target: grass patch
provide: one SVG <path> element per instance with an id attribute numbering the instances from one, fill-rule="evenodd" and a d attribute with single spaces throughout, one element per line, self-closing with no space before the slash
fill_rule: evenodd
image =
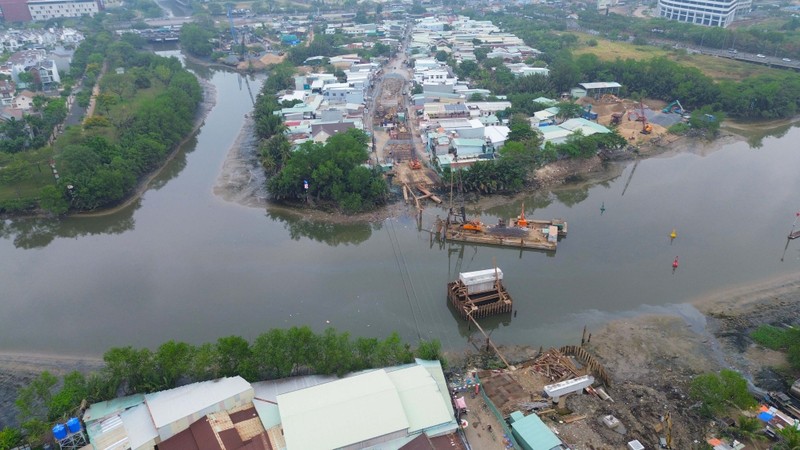
<path id="1" fill-rule="evenodd" d="M 586 34 L 576 33 L 583 43 L 593 39 L 597 42 L 597 46 L 585 46 L 573 51 L 574 55 L 593 54 L 603 61 L 613 61 L 619 59 L 647 60 L 657 57 L 663 57 L 683 65 L 696 68 L 706 75 L 717 81 L 724 80 L 730 80 L 739 81 L 752 76 L 771 74 L 781 74 L 786 71 L 774 69 L 758 64 L 747 63 L 726 58 L 707 55 L 689 54 L 683 49 L 672 49 L 643 45 L 635 45 L 627 42 L 611 41 Z"/>
<path id="2" fill-rule="evenodd" d="M 49 147 L 39 149 L 20 153 L 16 155 L 6 154 L 0 153 L 0 168 L 7 166 L 16 158 L 22 159 L 27 166 L 27 175 L 20 181 L 11 183 L 5 182 L 0 176 L 0 202 L 9 200 L 38 198 L 40 189 L 46 185 L 55 183 L 55 180 L 49 162 L 53 156 L 53 150 Z"/>
<path id="3" fill-rule="evenodd" d="M 789 343 L 789 335 L 788 330 L 770 325 L 766 324 L 761 325 L 750 333 L 750 337 L 757 343 L 767 348 L 774 350 L 780 350 L 786 347 Z"/>

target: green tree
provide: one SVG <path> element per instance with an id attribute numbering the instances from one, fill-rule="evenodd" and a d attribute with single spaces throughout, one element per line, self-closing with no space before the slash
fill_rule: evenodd
<path id="1" fill-rule="evenodd" d="M 439 360 L 443 367 L 447 368 L 447 363 L 441 352 L 441 342 L 435 339 L 430 341 L 426 340 L 420 341 L 415 352 L 416 356 L 425 360 Z"/>
<path id="2" fill-rule="evenodd" d="M 63 386 L 51 398 L 48 403 L 48 421 L 63 420 L 72 415 L 79 409 L 82 400 L 87 399 L 87 384 L 85 376 L 81 372 L 73 371 L 63 377 Z"/>
<path id="3" fill-rule="evenodd" d="M 702 402 L 701 412 L 709 416 L 713 416 L 722 412 L 727 408 L 732 407 L 743 409 L 754 407 L 757 403 L 748 390 L 746 381 L 738 372 L 724 368 L 719 374 L 713 373 L 703 374 L 693 379 L 690 389 L 690 394 L 694 399 Z"/>
<path id="4" fill-rule="evenodd" d="M 487 58 L 488 53 L 490 53 L 490 49 L 485 47 L 474 48 L 474 54 L 476 58 L 476 60 L 480 63 L 484 62 Z"/>
<path id="5" fill-rule="evenodd" d="M 0 168 L 0 182 L 8 184 L 14 184 L 29 179 L 32 175 L 30 164 L 24 159 L 17 154 L 11 161 L 11 162 L 4 167 Z"/>
<path id="6" fill-rule="evenodd" d="M 49 410 L 48 406 L 52 397 L 52 391 L 58 382 L 58 379 L 48 371 L 44 371 L 38 376 L 30 381 L 28 385 L 20 389 L 15 404 L 19 412 L 19 418 L 23 421 L 47 419 Z"/>
<path id="7" fill-rule="evenodd" d="M 440 50 L 435 53 L 435 59 L 438 61 L 442 62 L 447 61 L 448 57 L 448 53 L 444 50 Z"/>
<path id="8" fill-rule="evenodd" d="M 584 110 L 582 106 L 576 103 L 572 102 L 559 102 L 556 106 L 559 110 L 558 117 L 564 120 L 579 117 L 583 114 Z"/>
<path id="9" fill-rule="evenodd" d="M 252 353 L 250 348 L 250 344 L 244 338 L 237 336 L 229 336 L 217 339 L 216 348 L 217 364 L 219 368 L 219 376 L 224 377 L 228 377 L 240 375 L 249 381 L 255 381 L 256 376 L 255 372 L 255 368 L 251 360 Z"/>
<path id="10" fill-rule="evenodd" d="M 186 51 L 193 55 L 201 57 L 206 57 L 211 55 L 213 48 L 210 40 L 214 35 L 213 29 L 204 28 L 197 24 L 193 23 L 187 23 L 182 26 L 180 34 L 180 44 Z"/>
<path id="11" fill-rule="evenodd" d="M 517 142 L 521 142 L 534 137 L 535 133 L 532 128 L 530 121 L 526 115 L 522 114 L 514 114 L 509 120 L 509 133 L 507 137 L 507 141 Z"/>
<path id="12" fill-rule="evenodd" d="M 104 369 L 107 377 L 116 390 L 128 394 L 148 392 L 153 385 L 156 378 L 152 352 L 147 349 L 138 349 L 129 346 L 110 349 L 104 354 L 103 358 L 106 365 Z"/>
<path id="13" fill-rule="evenodd" d="M 195 350 L 193 346 L 184 342 L 177 342 L 170 340 L 160 345 L 154 356 L 155 370 L 158 379 L 162 384 L 161 389 L 169 389 L 177 386 L 178 381 L 189 374 L 191 365 Z"/>
<path id="14" fill-rule="evenodd" d="M 69 204 L 65 196 L 63 191 L 58 189 L 52 185 L 47 185 L 42 188 L 39 193 L 40 198 L 39 200 L 39 204 L 41 208 L 50 213 L 57 216 L 61 215 L 67 212 L 69 208 Z"/>
<path id="15" fill-rule="evenodd" d="M 778 444 L 778 448 L 782 450 L 795 450 L 800 449 L 800 431 L 795 427 L 791 426 L 787 426 L 779 430 L 778 433 L 782 441 Z"/>

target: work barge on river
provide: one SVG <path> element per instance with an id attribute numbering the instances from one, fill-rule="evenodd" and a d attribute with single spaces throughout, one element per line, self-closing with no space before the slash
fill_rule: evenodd
<path id="1" fill-rule="evenodd" d="M 479 220 L 467 220 L 463 208 L 460 216 L 450 213 L 445 221 L 437 218 L 436 228 L 437 234 L 450 241 L 465 242 L 487 245 L 493 245 L 550 251 L 556 251 L 559 238 L 567 237 L 567 222 L 561 219 L 543 220 L 525 219 L 523 204 L 523 212 L 509 223 L 501 219 L 496 226 L 487 226 Z"/>
<path id="2" fill-rule="evenodd" d="M 513 300 L 506 290 L 502 283 L 502 271 L 497 268 L 478 271 L 460 273 L 458 279 L 447 284 L 447 294 L 448 300 L 462 318 L 466 320 L 475 319 L 500 314 L 511 313 L 513 309 Z"/>

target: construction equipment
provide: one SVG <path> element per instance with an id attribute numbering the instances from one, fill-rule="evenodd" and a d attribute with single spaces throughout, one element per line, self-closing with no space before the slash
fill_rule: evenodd
<path id="1" fill-rule="evenodd" d="M 680 114 L 682 115 L 685 111 L 685 110 L 680 103 L 679 100 L 675 100 L 664 108 L 662 110 L 663 113 L 673 113 Z"/>
<path id="2" fill-rule="evenodd" d="M 420 170 L 422 167 L 420 161 L 415 158 L 409 161 L 409 167 L 413 170 Z"/>
<path id="3" fill-rule="evenodd" d="M 461 227 L 463 231 L 471 231 L 476 234 L 484 232 L 484 226 L 480 221 L 476 220 L 471 220 L 463 223 Z"/>
<path id="4" fill-rule="evenodd" d="M 653 130 L 652 124 L 648 123 L 647 118 L 645 114 L 644 107 L 642 100 L 639 100 L 639 117 L 636 119 L 642 121 L 642 129 L 641 133 L 646 135 L 651 133 Z"/>
<path id="5" fill-rule="evenodd" d="M 236 37 L 236 33 L 233 19 L 232 4 L 229 4 L 227 10 L 227 16 L 229 20 L 230 31 L 231 37 L 232 42 L 234 43 L 237 41 Z"/>
<path id="6" fill-rule="evenodd" d="M 593 105 L 589 104 L 584 107 L 584 111 L 581 116 L 583 119 L 590 120 L 597 120 L 599 114 L 592 112 L 592 106 Z"/>
<path id="7" fill-rule="evenodd" d="M 665 437 L 663 441 L 662 448 L 672 449 L 672 425 L 671 416 L 668 410 L 663 417 Z"/>
<path id="8" fill-rule="evenodd" d="M 521 213 L 518 217 L 514 222 L 515 226 L 521 228 L 527 228 L 528 226 L 528 222 L 525 217 L 524 210 L 524 203 L 523 201 L 521 209 Z"/>

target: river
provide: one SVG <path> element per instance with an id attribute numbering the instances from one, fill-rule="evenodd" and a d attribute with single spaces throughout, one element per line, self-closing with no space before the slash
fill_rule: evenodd
<path id="1" fill-rule="evenodd" d="M 610 164 L 603 181 L 579 181 L 549 193 L 540 193 L 483 211 L 484 222 L 517 214 L 524 200 L 528 218 L 564 217 L 569 223 L 569 235 L 554 253 L 431 243 L 429 233 L 417 231 L 413 217 L 390 218 L 370 224 L 336 225 L 299 221 L 279 208 L 253 208 L 227 202 L 212 192 L 221 168 L 252 104 L 246 86 L 234 72 L 200 71 L 217 90 L 216 104 L 199 132 L 161 172 L 139 201 L 109 216 L 52 220 L 7 220 L 0 223 L 0 278 L 3 300 L 0 304 L 0 339 L 3 351 L 98 355 L 111 346 L 155 346 L 169 338 L 198 344 L 233 334 L 251 338 L 273 327 L 308 325 L 319 331 L 330 325 L 358 336 L 383 336 L 395 330 L 408 340 L 439 338 L 447 349 L 465 349 L 474 333 L 446 306 L 444 285 L 461 271 L 491 268 L 495 259 L 515 300 L 516 317 L 483 321 L 497 343 L 549 346 L 578 340 L 584 323 L 594 327 L 612 318 L 655 311 L 676 311 L 680 315 L 684 302 L 723 289 L 796 273 L 800 267 L 800 241 L 784 245 L 800 201 L 800 154 L 794 140 L 800 140 L 800 129 L 786 127 L 779 136 L 725 145 L 716 152 L 703 148 L 632 162 Z M 428 208 L 423 222 L 429 227 L 437 211 Z M 681 265 L 674 273 L 670 263 L 679 255 Z M 671 242 L 668 235 L 674 226 L 679 237 Z"/>

